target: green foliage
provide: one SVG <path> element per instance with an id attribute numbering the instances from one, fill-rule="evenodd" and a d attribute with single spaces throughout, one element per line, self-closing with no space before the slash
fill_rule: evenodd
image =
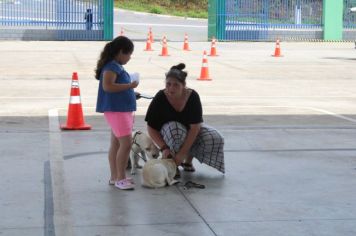
<path id="1" fill-rule="evenodd" d="M 166 14 L 179 16 L 199 18 L 208 18 L 208 12 L 207 8 L 208 4 L 208 0 L 115 0 L 115 7 L 125 9 L 158 14 Z"/>
<path id="2" fill-rule="evenodd" d="M 164 12 L 162 8 L 158 6 L 154 6 L 148 11 L 151 13 L 158 14 L 162 14 Z"/>

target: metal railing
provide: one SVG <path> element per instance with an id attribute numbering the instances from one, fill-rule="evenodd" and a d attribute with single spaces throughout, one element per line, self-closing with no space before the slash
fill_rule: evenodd
<path id="1" fill-rule="evenodd" d="M 81 40 L 85 39 L 90 40 L 98 40 L 102 34 L 104 17 L 103 16 L 103 0 L 0 0 L 0 29 L 25 30 L 52 30 L 57 32 L 58 40 L 77 40 L 75 39 Z"/>
<path id="2" fill-rule="evenodd" d="M 217 18 L 217 37 L 223 40 L 273 40 L 276 38 L 305 38 L 314 37 L 317 32 L 321 31 L 322 23 L 322 0 L 227 0 L 223 1 L 216 1 L 218 11 Z"/>
<path id="3" fill-rule="evenodd" d="M 344 0 L 344 9 L 343 20 L 343 24 L 345 29 L 356 29 L 356 13 L 350 11 L 350 8 L 355 7 L 356 7 L 356 0 Z"/>

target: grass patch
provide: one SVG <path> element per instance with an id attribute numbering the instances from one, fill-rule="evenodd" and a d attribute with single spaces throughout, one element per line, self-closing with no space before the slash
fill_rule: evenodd
<path id="1" fill-rule="evenodd" d="M 172 15 L 177 16 L 197 18 L 208 18 L 208 0 L 149 0 L 151 1 L 145 0 L 115 0 L 115 7 L 123 9 L 131 10 L 135 11 L 152 13 L 157 14 Z"/>

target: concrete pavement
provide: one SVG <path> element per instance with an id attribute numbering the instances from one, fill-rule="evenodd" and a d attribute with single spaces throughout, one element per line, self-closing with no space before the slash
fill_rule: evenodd
<path id="1" fill-rule="evenodd" d="M 139 186 L 132 192 L 119 191 L 107 185 L 108 175 L 107 151 L 109 142 L 109 131 L 101 115 L 94 112 L 98 82 L 93 77 L 93 69 L 104 42 L 0 42 L 0 104 L 0 157 L 0 235 L 165 235 L 259 235 L 264 236 L 287 235 L 350 236 L 356 234 L 356 144 L 355 50 L 352 43 L 281 43 L 282 57 L 273 59 L 274 43 L 217 43 L 218 57 L 208 57 L 211 81 L 198 81 L 202 59 L 202 51 L 211 49 L 209 43 L 191 42 L 192 52 L 181 52 L 182 42 L 169 43 L 170 57 L 158 57 L 162 46 L 155 42 L 153 52 L 143 52 L 145 42 L 135 42 L 135 52 L 132 59 L 126 67 L 129 72 L 141 72 L 141 83 L 137 91 L 152 95 L 164 86 L 164 73 L 174 64 L 185 61 L 189 73 L 187 84 L 200 93 L 204 108 L 205 122 L 219 129 L 225 137 L 226 175 L 195 162 L 196 173 L 183 173 L 182 183 L 191 180 L 205 185 L 206 189 L 186 189 L 181 185 L 154 190 L 140 187 L 141 171 L 134 178 Z M 85 118 L 94 128 L 89 131 L 61 132 L 58 128 L 60 123 L 65 122 L 69 96 L 71 73 L 78 72 Z M 145 130 L 144 115 L 150 100 L 142 100 L 138 101 L 135 129 Z"/>

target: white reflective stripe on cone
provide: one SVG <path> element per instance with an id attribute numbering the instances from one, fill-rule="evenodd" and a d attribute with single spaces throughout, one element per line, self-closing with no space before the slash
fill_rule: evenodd
<path id="1" fill-rule="evenodd" d="M 70 99 L 70 104 L 80 104 L 81 102 L 80 96 L 71 96 Z"/>
<path id="2" fill-rule="evenodd" d="M 203 67 L 208 67 L 208 64 L 207 63 L 203 63 L 202 66 Z"/>
<path id="3" fill-rule="evenodd" d="M 74 81 L 73 79 L 72 83 L 72 87 L 79 87 L 79 82 L 78 81 Z"/>

